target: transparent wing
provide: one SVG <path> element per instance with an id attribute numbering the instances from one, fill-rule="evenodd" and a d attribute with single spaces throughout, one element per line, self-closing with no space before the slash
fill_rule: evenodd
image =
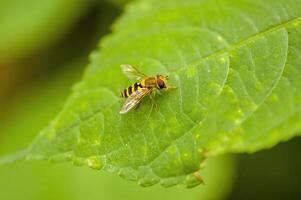
<path id="1" fill-rule="evenodd" d="M 128 112 L 140 103 L 141 100 L 148 94 L 152 91 L 151 89 L 143 88 L 140 89 L 140 90 L 133 93 L 127 98 L 121 110 L 120 109 L 120 114 L 123 114 Z"/>
<path id="2" fill-rule="evenodd" d="M 123 72 L 129 79 L 138 80 L 142 79 L 142 78 L 146 77 L 146 75 L 138 71 L 137 69 L 130 65 L 126 64 L 122 64 L 121 67 Z"/>

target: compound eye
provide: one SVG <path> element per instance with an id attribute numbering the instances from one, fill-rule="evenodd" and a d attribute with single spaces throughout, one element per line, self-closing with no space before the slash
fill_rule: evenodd
<path id="1" fill-rule="evenodd" d="M 157 83 L 160 89 L 165 88 L 165 84 L 163 80 L 159 77 L 157 79 Z"/>

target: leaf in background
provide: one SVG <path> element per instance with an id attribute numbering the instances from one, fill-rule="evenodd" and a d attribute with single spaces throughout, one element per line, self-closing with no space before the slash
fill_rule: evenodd
<path id="1" fill-rule="evenodd" d="M 65 1 L 57 0 L 46 0 L 42 1 L 36 0 L 25 1 L 15 0 L 2 0 L 0 3 L 0 62 L 10 61 L 14 59 L 26 57 L 56 41 L 69 30 L 71 29 L 78 20 L 86 11 L 91 2 L 92 1 L 80 0 L 69 0 Z"/>
<path id="2" fill-rule="evenodd" d="M 130 0 L 105 0 L 110 3 L 111 3 L 116 6 L 119 7 L 123 6 L 132 1 Z"/>
<path id="3" fill-rule="evenodd" d="M 0 155 L 8 154 L 24 147 L 29 144 L 31 140 L 35 137 L 35 133 L 48 123 L 50 118 L 51 118 L 59 111 L 62 106 L 62 102 L 66 99 L 66 95 L 70 90 L 71 85 L 78 80 L 82 71 L 82 67 L 86 61 L 82 56 L 81 58 L 69 63 L 65 63 L 57 73 L 60 74 L 55 76 L 53 73 L 48 72 L 44 76 L 40 75 L 40 80 L 36 80 L 30 84 L 25 85 L 15 98 L 11 98 L 9 103 L 5 104 L 1 104 L 1 106 L 5 107 L 9 106 L 11 108 L 9 113 L 4 113 L 6 117 L 0 121 L 0 138 L 1 142 L 0 149 Z M 72 73 L 68 72 L 72 70 Z"/>
<path id="4" fill-rule="evenodd" d="M 92 53 L 92 61 L 86 72 L 82 82 L 76 85 L 64 108 L 48 127 L 42 131 L 31 147 L 28 158 L 47 159 L 54 161 L 62 161 L 69 160 L 78 165 L 86 164 L 93 168 L 117 172 L 121 176 L 130 180 L 138 180 L 141 185 L 148 186 L 159 182 L 166 187 L 182 183 L 190 187 L 200 183 L 195 173 L 207 156 L 230 152 L 251 152 L 270 147 L 294 136 L 301 130 L 300 118 L 301 84 L 301 37 L 301 0 L 250 0 L 174 1 L 170 0 L 160 1 L 146 0 L 130 4 L 127 13 L 114 25 L 114 33 L 103 40 L 101 44 L 101 51 Z M 125 63 L 132 64 L 148 75 L 165 74 L 170 76 L 171 83 L 179 88 L 156 97 L 158 107 L 154 109 L 147 98 L 138 109 L 125 115 L 118 114 L 123 101 L 118 98 L 119 91 L 130 84 L 121 71 L 119 65 Z"/>

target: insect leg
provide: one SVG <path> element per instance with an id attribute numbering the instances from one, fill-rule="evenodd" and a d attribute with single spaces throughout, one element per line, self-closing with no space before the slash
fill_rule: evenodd
<path id="1" fill-rule="evenodd" d="M 152 103 L 152 105 L 156 106 L 154 107 L 157 108 L 157 104 L 154 98 L 154 97 L 156 93 L 152 91 L 151 92 L 149 96 Z"/>
<path id="2" fill-rule="evenodd" d="M 175 86 L 167 85 L 166 89 L 167 91 L 170 90 L 177 89 L 177 87 Z"/>

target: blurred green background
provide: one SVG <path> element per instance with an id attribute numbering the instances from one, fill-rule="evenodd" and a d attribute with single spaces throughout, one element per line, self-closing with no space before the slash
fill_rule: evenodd
<path id="1" fill-rule="evenodd" d="M 126 0 L 99 1 L 93 0 L 29 0 L 25 1 L 15 0 L 0 0 L 0 156 L 25 148 L 35 136 L 55 115 L 59 111 L 68 95 L 73 84 L 79 81 L 89 59 L 89 53 L 97 48 L 100 38 L 110 32 L 110 27 L 115 19 L 122 13 L 122 6 Z M 301 139 L 298 138 L 268 150 L 262 151 L 252 155 L 232 155 L 210 159 L 203 173 L 205 184 L 192 189 L 187 189 L 181 186 L 166 189 L 158 185 L 148 188 L 142 188 L 135 183 L 126 181 L 113 174 L 100 171 L 96 171 L 83 167 L 74 167 L 70 163 L 60 164 L 51 164 L 44 161 L 28 161 L 15 163 L 0 167 L 0 199 L 31 199 L 60 199 L 64 200 L 79 199 L 106 199 L 110 200 L 123 199 L 239 199 L 301 199 L 301 163 L 300 159 L 301 145 Z"/>

